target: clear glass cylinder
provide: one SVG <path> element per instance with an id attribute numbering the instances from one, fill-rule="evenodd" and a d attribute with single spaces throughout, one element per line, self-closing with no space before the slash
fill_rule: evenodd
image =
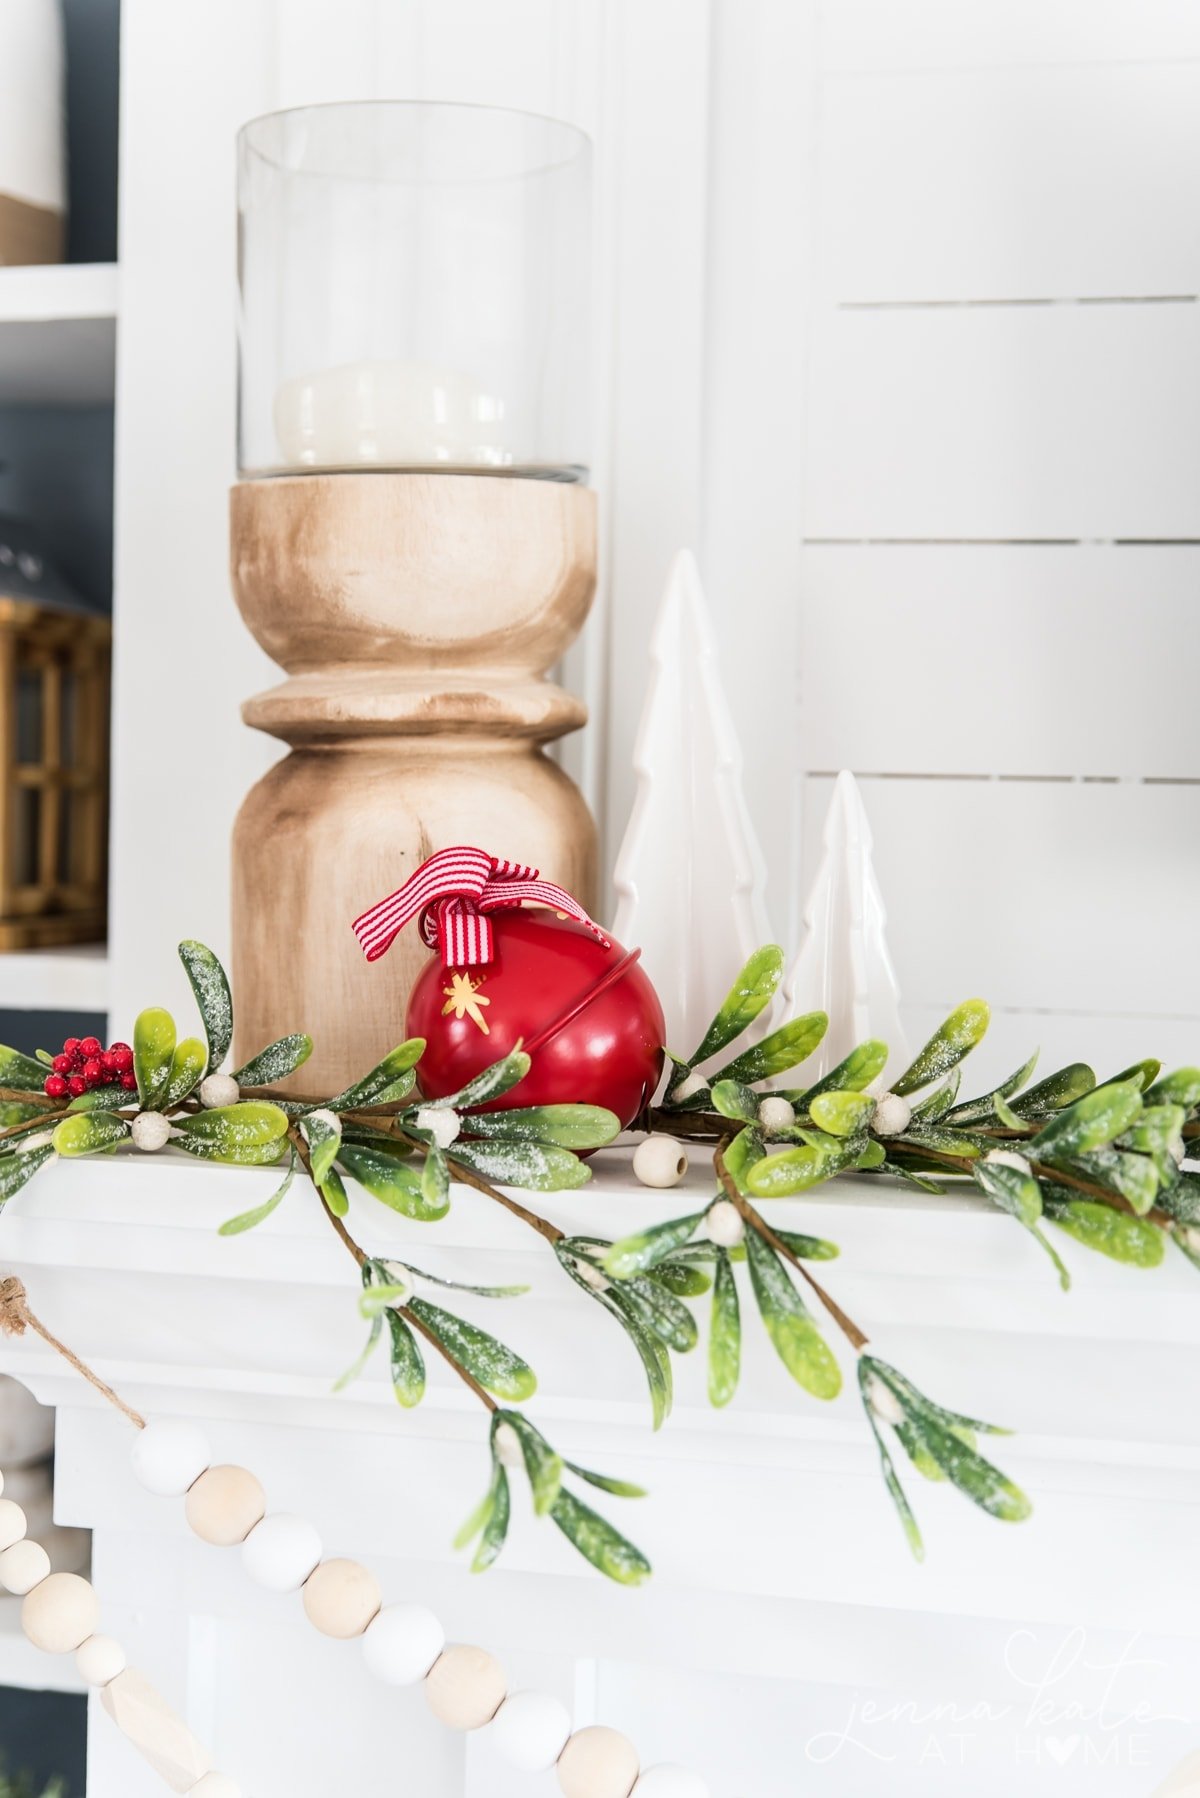
<path id="1" fill-rule="evenodd" d="M 590 352 L 591 155 L 588 137 L 565 123 L 515 111 L 454 104 L 385 101 L 312 106 L 268 115 L 248 123 L 239 135 L 239 465 L 244 476 L 374 469 L 511 474 L 576 481 L 587 479 Z"/>

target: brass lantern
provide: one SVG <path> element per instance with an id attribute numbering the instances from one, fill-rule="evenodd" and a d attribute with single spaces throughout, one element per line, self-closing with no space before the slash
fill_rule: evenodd
<path id="1" fill-rule="evenodd" d="M 104 937 L 106 908 L 110 621 L 82 606 L 23 526 L 0 518 L 0 890 L 0 952 L 98 941 Z"/>

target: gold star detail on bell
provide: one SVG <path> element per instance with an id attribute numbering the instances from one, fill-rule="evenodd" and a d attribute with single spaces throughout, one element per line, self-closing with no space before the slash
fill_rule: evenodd
<path id="1" fill-rule="evenodd" d="M 489 1028 L 482 1009 L 490 1004 L 490 999 L 478 995 L 478 989 L 483 980 L 473 981 L 467 974 L 451 973 L 451 984 L 442 989 L 447 998 L 442 1010 L 443 1017 L 452 1014 L 460 1020 L 466 1015 L 485 1035 L 489 1033 Z"/>

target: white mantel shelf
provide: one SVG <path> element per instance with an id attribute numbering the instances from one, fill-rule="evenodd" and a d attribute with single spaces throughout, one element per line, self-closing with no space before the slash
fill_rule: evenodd
<path id="1" fill-rule="evenodd" d="M 994 1524 L 951 1491 L 904 1472 L 927 1542 L 926 1564 L 911 1563 L 883 1489 L 846 1354 L 847 1391 L 831 1406 L 808 1399 L 776 1363 L 743 1290 L 743 1388 L 724 1414 L 707 1407 L 702 1352 L 676 1362 L 676 1410 L 661 1434 L 652 1434 L 639 1364 L 614 1323 L 572 1286 L 537 1235 L 480 1195 L 460 1188 L 443 1223 L 416 1226 L 354 1190 L 348 1224 L 368 1249 L 464 1279 L 532 1285 L 513 1302 L 431 1292 L 524 1352 L 542 1381 L 528 1412 L 571 1459 L 644 1483 L 651 1495 L 639 1504 L 599 1500 L 652 1557 L 656 1579 L 636 1594 L 606 1586 L 515 1496 L 513 1534 L 500 1565 L 481 1580 L 467 1574 L 449 1539 L 484 1487 L 487 1463 L 481 1407 L 436 1364 L 425 1404 L 408 1414 L 393 1401 L 383 1349 L 360 1383 L 334 1396 L 331 1383 L 362 1347 L 355 1268 L 303 1186 L 253 1233 L 221 1239 L 217 1224 L 267 1197 L 279 1180 L 274 1170 L 219 1170 L 169 1155 L 50 1166 L 7 1207 L 0 1222 L 0 1268 L 23 1276 L 35 1311 L 141 1410 L 205 1418 L 218 1459 L 246 1461 L 262 1476 L 272 1507 L 312 1514 L 331 1552 L 355 1552 L 382 1572 L 386 1592 L 433 1601 L 460 1637 L 493 1643 L 528 1679 L 575 1664 L 598 1658 L 759 1677 L 858 1683 L 912 1669 L 913 1630 L 952 1660 L 960 1623 L 1048 1624 L 1144 1631 L 1198 1655 L 1194 1593 L 1163 1570 L 1190 1564 L 1200 1520 L 1200 1410 L 1189 1387 L 1200 1341 L 1200 1282 L 1179 1254 L 1151 1274 L 1125 1268 L 1060 1241 L 1076 1287 L 1063 1296 L 1046 1259 L 1011 1221 L 969 1198 L 927 1198 L 863 1180 L 770 1207 L 771 1220 L 837 1240 L 841 1259 L 815 1268 L 881 1353 L 940 1401 L 1017 1429 L 994 1443 L 995 1457 L 1034 1497 L 1034 1519 L 1019 1527 Z M 57 1518 L 96 1529 L 96 1580 L 122 1627 L 143 1640 L 230 1750 L 254 1798 L 280 1798 L 298 1788 L 255 1772 L 255 1732 L 225 1699 L 213 1652 L 249 1669 L 268 1650 L 326 1680 L 338 1649 L 303 1630 L 292 1603 L 250 1589 L 236 1561 L 189 1538 L 178 1504 L 145 1495 L 128 1470 L 129 1427 L 34 1337 L 4 1344 L 0 1365 L 60 1409 Z M 597 1157 L 595 1181 L 580 1193 L 533 1196 L 532 1205 L 571 1232 L 612 1236 L 699 1203 L 709 1184 L 694 1168 L 684 1189 L 654 1193 L 633 1185 L 623 1153 Z M 459 1792 L 493 1798 L 552 1789 L 505 1781 L 479 1741 L 450 1752 L 431 1739 L 428 1798 Z M 97 1727 L 90 1798 L 144 1798 L 137 1771 Z M 659 1753 L 686 1758 L 663 1717 Z M 391 1790 L 363 1771 L 362 1798 Z M 375 1700 L 353 1681 L 356 1716 Z"/>

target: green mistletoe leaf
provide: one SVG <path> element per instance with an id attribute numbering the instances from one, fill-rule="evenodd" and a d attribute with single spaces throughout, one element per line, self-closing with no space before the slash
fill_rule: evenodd
<path id="1" fill-rule="evenodd" d="M 307 1061 L 312 1054 L 313 1044 L 310 1036 L 302 1033 L 284 1036 L 265 1048 L 235 1072 L 234 1077 L 242 1088 L 268 1087 L 279 1083 L 288 1077 Z"/>
<path id="2" fill-rule="evenodd" d="M 857 1047 L 843 1060 L 806 1092 L 795 1095 L 796 1099 L 810 1104 L 813 1099 L 827 1092 L 845 1090 L 861 1093 L 877 1079 L 885 1067 L 889 1052 L 886 1044 L 878 1039 L 869 1039 Z"/>
<path id="3" fill-rule="evenodd" d="M 1029 1150 L 1031 1157 L 1041 1163 L 1051 1164 L 1105 1147 L 1130 1126 L 1143 1108 L 1140 1086 L 1134 1081 L 1103 1085 L 1089 1092 L 1069 1106 L 1054 1113 L 1030 1142 Z"/>
<path id="4" fill-rule="evenodd" d="M 753 1123 L 757 1121 L 760 1098 L 751 1087 L 732 1079 L 719 1079 L 712 1085 L 710 1094 L 711 1104 L 715 1111 L 728 1118 Z"/>
<path id="5" fill-rule="evenodd" d="M 699 1212 L 659 1224 L 621 1239 L 610 1247 L 604 1257 L 604 1267 L 614 1278 L 623 1279 L 646 1272 L 668 1257 L 671 1253 L 690 1239 L 705 1213 Z"/>
<path id="6" fill-rule="evenodd" d="M 421 1402 L 426 1389 L 426 1372 L 420 1348 L 410 1328 L 397 1310 L 392 1309 L 386 1314 L 391 1338 L 391 1378 L 396 1399 L 404 1408 L 413 1408 Z"/>
<path id="7" fill-rule="evenodd" d="M 423 1192 L 420 1175 L 397 1157 L 378 1150 L 342 1142 L 338 1157 L 341 1167 L 374 1197 L 394 1210 L 415 1221 L 436 1221 L 449 1210 L 449 1197 L 447 1193 L 440 1205 L 431 1204 Z"/>
<path id="8" fill-rule="evenodd" d="M 566 1460 L 565 1467 L 585 1482 L 612 1495 L 628 1498 L 641 1498 L 647 1496 L 646 1489 L 635 1484 L 590 1470 Z"/>
<path id="9" fill-rule="evenodd" d="M 679 1080 L 673 1079 L 671 1085 L 680 1084 L 689 1069 L 713 1057 L 739 1036 L 759 1015 L 772 998 L 782 976 L 784 964 L 784 951 L 776 945 L 767 945 L 754 953 L 745 964 L 709 1026 L 700 1044 L 687 1064 L 676 1064 L 683 1070 Z"/>
<path id="10" fill-rule="evenodd" d="M 1200 1104 L 1200 1068 L 1186 1067 L 1166 1075 L 1144 1094 L 1146 1107 L 1168 1104 L 1181 1106 L 1188 1113 Z"/>
<path id="11" fill-rule="evenodd" d="M 841 1138 L 858 1136 L 866 1130 L 874 1113 L 875 1101 L 871 1096 L 848 1091 L 832 1090 L 814 1097 L 810 1104 L 810 1114 L 814 1123 L 829 1134 Z"/>
<path id="12" fill-rule="evenodd" d="M 790 1021 L 738 1056 L 721 1070 L 723 1079 L 748 1083 L 778 1075 L 806 1060 L 820 1043 L 828 1028 L 828 1014 L 818 1011 Z"/>
<path id="13" fill-rule="evenodd" d="M 990 1016 L 989 1007 L 981 1000 L 973 999 L 963 1003 L 945 1020 L 902 1076 L 893 1083 L 892 1090 L 902 1096 L 920 1089 L 945 1075 L 965 1057 L 982 1039 L 988 1027 Z"/>
<path id="14" fill-rule="evenodd" d="M 527 1074 L 531 1064 L 530 1057 L 518 1046 L 500 1060 L 488 1066 L 455 1093 L 425 1102 L 429 1109 L 463 1109 L 491 1102 L 516 1086 Z"/>
<path id="15" fill-rule="evenodd" d="M 532 1142 L 472 1141 L 459 1140 L 452 1146 L 451 1163 L 462 1163 L 484 1177 L 496 1183 L 540 1191 L 574 1190 L 591 1180 L 591 1170 L 569 1150 Z"/>
<path id="16" fill-rule="evenodd" d="M 519 1355 L 485 1331 L 421 1298 L 413 1297 L 407 1306 L 458 1363 L 465 1368 L 480 1385 L 497 1396 L 520 1403 L 533 1395 L 537 1384 L 533 1371 Z"/>
<path id="17" fill-rule="evenodd" d="M 131 1127 L 125 1120 L 110 1112 L 98 1111 L 69 1117 L 58 1124 L 53 1133 L 53 1150 L 63 1157 L 74 1158 L 104 1151 L 128 1138 Z"/>
<path id="18" fill-rule="evenodd" d="M 204 1027 L 208 1044 L 208 1072 L 217 1071 L 228 1052 L 232 1040 L 233 1024 L 232 998 L 226 973 L 216 955 L 202 943 L 189 939 L 179 944 L 178 950 L 194 994 Z"/>
<path id="19" fill-rule="evenodd" d="M 364 1077 L 327 1102 L 323 1108 L 335 1111 L 359 1110 L 407 1097 L 415 1083 L 414 1069 L 425 1049 L 425 1038 L 414 1038 L 399 1044 Z"/>
<path id="20" fill-rule="evenodd" d="M 471 1564 L 471 1571 L 475 1573 L 483 1572 L 495 1562 L 504 1546 L 511 1517 L 511 1502 L 509 1481 L 504 1468 L 498 1464 L 494 1468 L 490 1510 L 475 1554 Z"/>
<path id="21" fill-rule="evenodd" d="M 577 1151 L 590 1151 L 611 1143 L 620 1132 L 620 1120 L 608 1109 L 587 1104 L 559 1104 L 470 1114 L 462 1119 L 463 1130 L 469 1137 L 500 1138 L 509 1141 L 533 1142 Z"/>
<path id="22" fill-rule="evenodd" d="M 46 1073 L 44 1064 L 7 1046 L 0 1046 L 0 1087 L 22 1092 L 43 1092 Z"/>
<path id="23" fill-rule="evenodd" d="M 228 1220 L 219 1227 L 218 1233 L 223 1236 L 231 1236 L 244 1233 L 260 1224 L 276 1210 L 292 1186 L 296 1165 L 296 1158 L 293 1150 L 287 1174 L 281 1185 L 267 1201 L 255 1208 Z"/>
<path id="24" fill-rule="evenodd" d="M 288 1119 L 279 1107 L 266 1102 L 246 1101 L 231 1106 L 208 1109 L 179 1117 L 174 1123 L 185 1137 L 213 1144 L 224 1154 L 240 1149 L 275 1143 L 287 1137 Z"/>
<path id="25" fill-rule="evenodd" d="M 1071 1105 L 1096 1087 L 1096 1076 L 1088 1064 L 1076 1063 L 1060 1069 L 1013 1100 L 1012 1109 L 1023 1118 L 1038 1117 L 1045 1113 L 1058 1111 Z"/>
<path id="26" fill-rule="evenodd" d="M 563 1488 L 550 1512 L 555 1523 L 580 1554 L 602 1573 L 617 1583 L 632 1586 L 643 1583 L 651 1575 L 651 1566 L 645 1556 L 610 1524 Z"/>
<path id="27" fill-rule="evenodd" d="M 836 1397 L 842 1386 L 839 1365 L 812 1319 L 778 1255 L 753 1227 L 747 1229 L 745 1242 L 753 1292 L 766 1329 L 778 1355 L 794 1379 L 815 1397 L 829 1399 Z"/>
<path id="28" fill-rule="evenodd" d="M 1048 1219 L 1079 1243 L 1124 1264 L 1141 1268 L 1152 1268 L 1161 1264 L 1165 1253 L 1164 1232 L 1155 1226 L 1100 1202 L 1069 1196 L 1066 1189 L 1050 1186 L 1045 1189 L 1045 1206 Z"/>
<path id="29" fill-rule="evenodd" d="M 733 1399 L 739 1381 L 741 1341 L 740 1308 L 735 1276 L 729 1254 L 719 1249 L 716 1261 L 709 1343 L 708 1376 L 708 1397 L 714 1407 L 723 1407 Z"/>
<path id="30" fill-rule="evenodd" d="M 976 1099 L 963 1102 L 945 1114 L 946 1121 L 958 1125 L 989 1122 L 994 1113 L 996 1099 L 1007 1100 L 1024 1086 L 1035 1070 L 1040 1054 L 1036 1051 L 1025 1063 L 996 1088 Z"/>
<path id="31" fill-rule="evenodd" d="M 342 1391 L 360 1377 L 381 1338 L 383 1322 L 382 1316 L 377 1316 L 372 1322 L 366 1343 L 361 1353 L 345 1372 L 338 1378 L 333 1387 L 334 1392 Z"/>
<path id="32" fill-rule="evenodd" d="M 49 1144 L 43 1144 L 36 1148 L 9 1154 L 0 1158 L 0 1208 L 24 1187 L 33 1176 L 55 1153 L 54 1147 Z"/>
<path id="33" fill-rule="evenodd" d="M 535 1513 L 540 1516 L 550 1513 L 560 1491 L 564 1468 L 562 1459 L 541 1434 L 520 1412 L 499 1409 L 493 1418 L 492 1439 L 494 1445 L 496 1430 L 506 1422 L 515 1433 L 519 1441 L 526 1473 L 529 1479 Z"/>
<path id="34" fill-rule="evenodd" d="M 162 1105 L 164 1109 L 170 1109 L 182 1103 L 203 1079 L 208 1059 L 206 1044 L 193 1037 L 184 1039 L 175 1046 Z"/>
<path id="35" fill-rule="evenodd" d="M 336 1114 L 318 1111 L 308 1114 L 300 1120 L 300 1130 L 308 1147 L 312 1179 L 321 1188 L 328 1181 L 342 1141 L 342 1125 Z"/>
<path id="36" fill-rule="evenodd" d="M 245 1166 L 273 1165 L 279 1162 L 287 1152 L 289 1147 L 286 1137 L 255 1143 L 241 1143 L 227 1148 L 219 1141 L 181 1133 L 173 1139 L 172 1146 L 196 1158 L 227 1164 Z"/>
<path id="37" fill-rule="evenodd" d="M 175 1023 L 170 1013 L 160 1008 L 149 1008 L 140 1013 L 135 1022 L 133 1037 L 134 1069 L 140 1103 L 143 1109 L 151 1110 L 158 1109 L 165 1098 L 170 1077 L 176 1041 Z"/>
<path id="38" fill-rule="evenodd" d="M 100 1110 L 117 1110 L 133 1101 L 133 1094 L 118 1085 L 92 1089 L 70 1100 L 66 1110 L 73 1113 Z"/>

